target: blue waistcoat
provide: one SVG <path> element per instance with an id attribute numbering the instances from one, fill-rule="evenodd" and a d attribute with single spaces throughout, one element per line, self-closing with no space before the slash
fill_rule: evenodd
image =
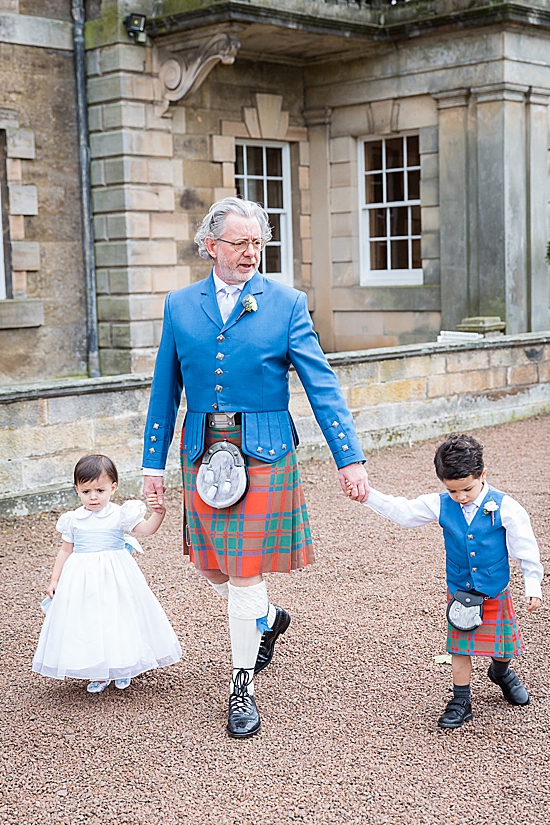
<path id="1" fill-rule="evenodd" d="M 469 526 L 466 522 L 460 504 L 456 502 L 446 492 L 440 495 L 441 508 L 439 522 L 443 530 L 446 553 L 446 571 L 447 585 L 453 595 L 457 590 L 474 590 L 490 597 L 495 597 L 508 585 L 510 578 L 510 570 L 506 539 L 506 531 L 502 524 L 500 507 L 504 494 L 489 486 L 489 490 Z M 494 527 L 490 514 L 485 515 L 483 511 L 485 503 L 492 498 L 499 508 L 494 513 Z"/>
<path id="2" fill-rule="evenodd" d="M 275 462 L 297 445 L 298 437 L 289 412 L 289 368 L 294 366 L 338 467 L 365 459 L 356 435 L 352 416 L 347 407 L 337 379 L 319 345 L 308 310 L 305 293 L 278 283 L 256 272 L 243 289 L 243 297 L 252 293 L 257 303 L 257 311 L 245 312 L 240 299 L 225 324 L 220 316 L 213 277 L 168 294 L 165 304 L 163 331 L 157 357 L 145 430 L 143 468 L 163 469 L 173 435 L 181 394 L 184 389 L 187 403 L 183 449 L 193 463 L 203 454 L 206 415 L 215 411 L 242 412 L 242 448 L 244 453 L 266 462 Z"/>

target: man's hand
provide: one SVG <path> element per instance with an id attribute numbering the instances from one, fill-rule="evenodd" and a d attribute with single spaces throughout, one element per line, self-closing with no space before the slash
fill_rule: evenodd
<path id="1" fill-rule="evenodd" d="M 146 497 L 150 495 L 157 495 L 159 507 L 152 507 L 153 511 L 159 513 L 159 514 L 164 512 L 164 493 L 166 489 L 164 485 L 164 480 L 162 476 L 150 476 L 144 475 L 143 494 Z"/>
<path id="2" fill-rule="evenodd" d="M 363 464 L 359 463 L 353 463 L 340 469 L 338 474 L 341 487 L 345 495 L 353 500 L 363 503 L 368 499 L 369 492 L 368 477 Z"/>

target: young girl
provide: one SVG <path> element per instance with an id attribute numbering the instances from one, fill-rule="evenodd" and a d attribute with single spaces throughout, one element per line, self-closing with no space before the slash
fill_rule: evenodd
<path id="1" fill-rule="evenodd" d="M 90 455 L 79 459 L 74 472 L 74 486 L 83 506 L 60 517 L 55 528 L 62 534 L 63 543 L 56 559 L 47 593 L 52 600 L 47 610 L 33 662 L 33 670 L 43 675 L 62 680 L 66 677 L 90 680 L 86 690 L 90 693 L 102 693 L 114 678 L 117 689 L 129 687 L 131 678 L 145 671 L 177 662 L 182 657 L 179 642 L 161 606 L 149 588 L 136 562 L 125 549 L 124 530 L 143 535 L 153 535 L 161 525 L 166 511 L 155 495 L 147 496 L 147 503 L 156 510 L 148 520 L 143 519 L 147 508 L 142 501 L 130 500 L 120 506 L 109 501 L 118 486 L 118 472 L 113 462 L 104 455 Z"/>

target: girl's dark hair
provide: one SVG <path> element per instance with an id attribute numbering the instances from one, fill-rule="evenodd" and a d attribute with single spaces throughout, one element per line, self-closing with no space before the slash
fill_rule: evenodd
<path id="1" fill-rule="evenodd" d="M 82 457 L 77 463 L 74 470 L 74 482 L 75 486 L 98 479 L 104 472 L 110 478 L 113 483 L 118 483 L 118 472 L 112 460 L 106 456 L 98 454 L 94 454 Z"/>
<path id="2" fill-rule="evenodd" d="M 453 434 L 437 449 L 434 460 L 436 474 L 440 480 L 455 480 L 472 476 L 478 479 L 482 474 L 484 469 L 483 452 L 483 445 L 474 438 L 463 434 Z"/>

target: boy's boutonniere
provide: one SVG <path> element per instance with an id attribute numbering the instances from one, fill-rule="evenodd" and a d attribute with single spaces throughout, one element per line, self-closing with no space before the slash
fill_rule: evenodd
<path id="1" fill-rule="evenodd" d="M 491 520 L 492 526 L 494 526 L 495 520 L 495 512 L 500 508 L 492 498 L 485 503 L 483 510 L 483 515 L 491 515 Z"/>
<path id="2" fill-rule="evenodd" d="M 256 300 L 252 294 L 246 294 L 241 300 L 245 312 L 253 312 L 257 311 L 258 307 Z"/>

